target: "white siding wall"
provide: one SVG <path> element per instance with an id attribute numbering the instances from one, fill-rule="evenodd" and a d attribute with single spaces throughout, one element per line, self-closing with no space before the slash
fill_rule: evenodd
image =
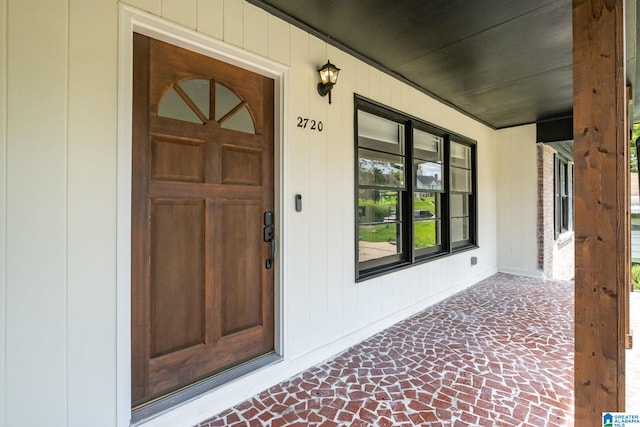
<path id="1" fill-rule="evenodd" d="M 8 1 L 7 108 L 7 162 L 6 183 L 7 263 L 6 346 L 7 426 L 25 426 L 32 417 L 32 404 L 37 401 L 40 413 L 49 415 L 55 427 L 67 424 L 67 389 L 68 367 L 66 356 L 68 338 L 66 325 L 67 305 L 67 119 L 68 4 L 61 1 L 41 2 L 37 8 L 28 2 Z"/>
<path id="2" fill-rule="evenodd" d="M 32 424 L 36 413 L 52 426 L 81 425 L 115 425 L 115 196 L 117 5 L 108 1 L 63 0 L 31 2 L 4 0 L 0 2 L 0 69 L 2 73 L 0 84 L 0 177 L 1 247 L 0 252 L 0 301 L 2 305 L 0 359 L 2 363 L 0 426 L 22 426 Z"/>
<path id="3" fill-rule="evenodd" d="M 117 6 L 111 1 L 70 0 L 69 5 L 68 77 L 67 108 L 67 220 L 67 340 L 68 390 L 67 405 L 69 426 L 95 426 L 98 419 L 101 425 L 115 425 L 116 362 L 113 347 L 116 342 L 115 304 L 116 300 L 115 277 L 116 232 L 115 209 L 116 162 L 117 108 Z"/>
<path id="4" fill-rule="evenodd" d="M 537 276 L 541 275 L 537 267 L 537 176 L 536 153 L 536 129 L 535 125 L 516 127 L 498 131 L 497 159 L 498 179 L 498 222 L 500 226 L 498 230 L 498 267 L 500 271 L 518 274 Z"/>
<path id="5" fill-rule="evenodd" d="M 270 384 L 327 357 L 350 344 L 497 271 L 499 245 L 501 266 L 526 273 L 535 269 L 535 207 L 535 144 L 528 152 L 529 127 L 497 133 L 346 54 L 240 0 L 128 0 L 131 5 L 289 67 L 285 98 L 281 150 L 281 215 L 286 221 L 281 237 L 284 363 L 226 387 L 223 392 L 194 402 L 154 423 L 158 425 L 189 425 Z M 127 386 L 116 382 L 116 375 L 128 369 L 115 363 L 126 343 L 116 333 L 116 254 L 129 246 L 127 241 L 116 242 L 116 177 L 129 171 L 116 170 L 118 98 L 118 4 L 112 0 L 0 0 L 0 184 L 0 305 L 4 313 L 0 321 L 0 427 L 31 425 L 37 413 L 51 426 L 103 426 L 126 425 L 121 417 L 116 421 L 116 402 L 128 393 Z M 479 249 L 356 284 L 354 280 L 354 198 L 353 99 L 354 92 L 478 141 Z M 316 93 L 316 68 L 328 59 L 343 68 L 330 105 Z M 323 133 L 296 128 L 297 116 L 323 121 Z M 303 196 L 303 211 L 297 214 L 292 207 L 295 193 Z M 498 243 L 498 219 L 506 221 Z M 470 256 L 478 256 L 478 266 L 470 266 Z"/>

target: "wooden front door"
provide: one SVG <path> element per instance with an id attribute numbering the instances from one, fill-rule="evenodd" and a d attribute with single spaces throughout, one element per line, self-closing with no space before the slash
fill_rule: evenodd
<path id="1" fill-rule="evenodd" d="M 136 406 L 274 350 L 273 294 L 272 244 L 269 212 L 273 211 L 273 80 L 205 56 L 140 35 L 134 34 L 132 194 L 132 404 Z"/>

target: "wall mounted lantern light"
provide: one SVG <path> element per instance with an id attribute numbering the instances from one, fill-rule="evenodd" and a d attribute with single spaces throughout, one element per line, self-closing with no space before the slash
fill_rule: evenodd
<path id="1" fill-rule="evenodd" d="M 329 104 L 331 104 L 331 91 L 333 87 L 336 83 L 340 69 L 328 61 L 328 62 L 319 69 L 318 70 L 320 76 L 321 82 L 317 86 L 318 93 L 323 97 L 329 94 Z"/>

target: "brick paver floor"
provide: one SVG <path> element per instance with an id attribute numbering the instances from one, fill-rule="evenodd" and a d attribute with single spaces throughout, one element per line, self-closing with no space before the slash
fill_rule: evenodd
<path id="1" fill-rule="evenodd" d="M 452 426 L 573 426 L 573 316 L 574 298 L 573 283 L 497 274 L 383 331 L 327 361 L 269 389 L 199 425 L 203 427 L 226 426 Z"/>

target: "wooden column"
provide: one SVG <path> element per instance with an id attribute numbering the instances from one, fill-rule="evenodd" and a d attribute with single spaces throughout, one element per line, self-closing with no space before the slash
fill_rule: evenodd
<path id="1" fill-rule="evenodd" d="M 628 276 L 630 260 L 626 256 L 629 244 L 626 223 L 629 210 L 629 201 L 627 197 L 628 176 L 628 134 L 625 124 L 626 113 L 624 59 L 624 0 L 573 0 L 574 111 L 575 209 L 575 419 L 575 426 L 601 426 L 601 412 L 625 410 L 625 326 Z"/>

